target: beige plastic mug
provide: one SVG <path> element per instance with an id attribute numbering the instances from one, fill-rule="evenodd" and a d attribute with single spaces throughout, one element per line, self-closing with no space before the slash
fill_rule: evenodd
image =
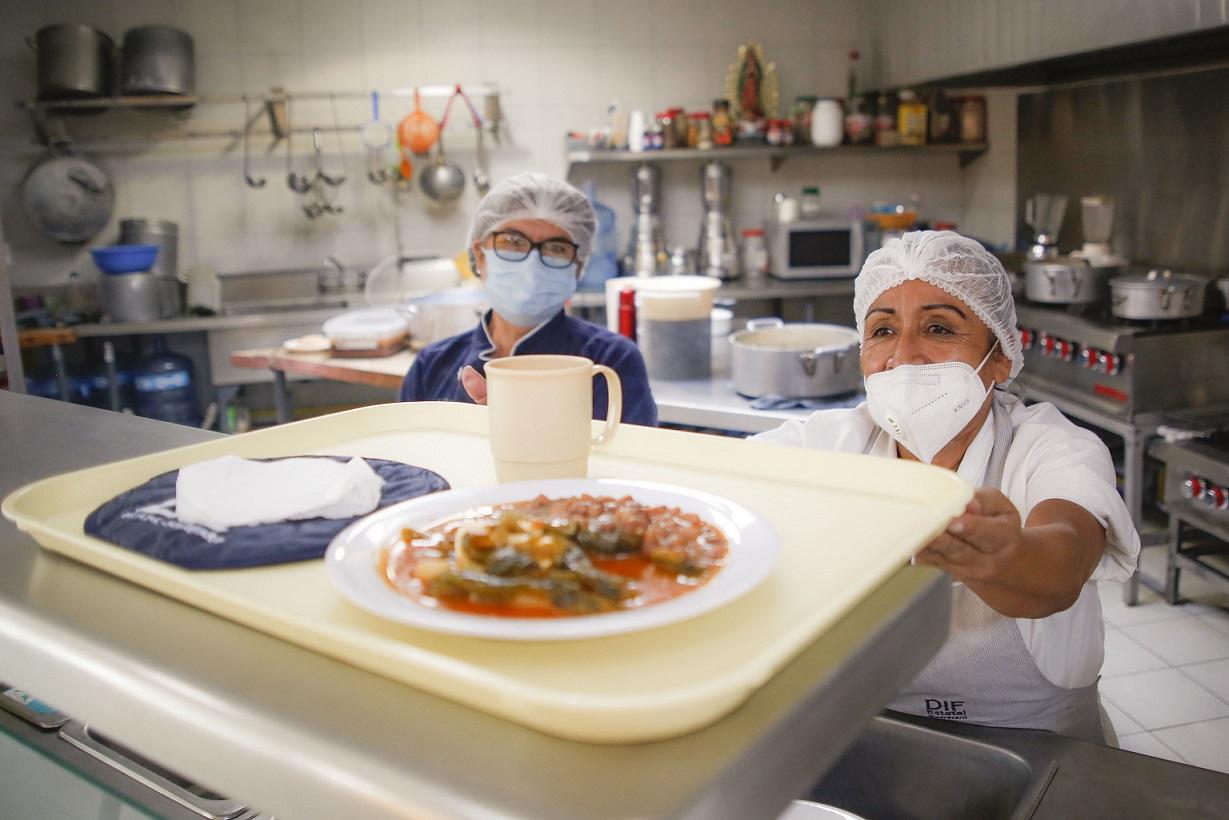
<path id="1" fill-rule="evenodd" d="M 560 355 L 525 355 L 503 358 L 488 362 L 485 367 L 491 443 L 497 478 L 500 482 L 548 478 L 586 478 L 590 446 L 607 443 L 618 429 L 622 406 L 621 383 L 616 371 L 583 357 Z M 606 378 L 609 395 L 606 424 L 598 436 L 592 437 L 593 376 L 600 374 Z"/>

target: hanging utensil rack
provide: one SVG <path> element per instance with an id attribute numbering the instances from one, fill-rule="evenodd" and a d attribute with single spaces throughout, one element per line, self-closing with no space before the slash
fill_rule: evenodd
<path id="1" fill-rule="evenodd" d="M 229 94 L 124 96 L 81 100 L 52 101 L 22 100 L 16 105 L 29 113 L 40 140 L 45 142 L 51 120 L 61 120 L 60 114 L 82 109 L 100 109 L 113 110 L 138 109 L 153 113 L 171 113 L 181 120 L 188 117 L 187 106 L 219 104 L 263 105 L 269 125 L 269 130 L 254 133 L 270 133 L 278 139 L 284 138 L 287 133 L 310 134 L 316 129 L 324 133 L 361 132 L 361 125 L 323 127 L 318 129 L 308 126 L 286 129 L 279 125 L 285 121 L 284 112 L 287 102 L 369 100 L 373 89 L 358 91 L 320 91 L 292 92 L 274 88 L 265 93 L 249 94 Z M 244 139 L 244 130 L 229 128 L 204 128 L 154 132 L 142 138 L 128 136 L 117 138 L 115 142 L 139 142 L 193 139 Z M 462 85 L 467 96 L 496 101 L 487 109 L 498 111 L 499 88 L 493 83 Z M 424 98 L 447 99 L 454 93 L 455 84 L 419 86 L 418 92 Z M 413 87 L 376 90 L 380 97 L 388 99 L 412 99 L 416 91 Z M 493 135 L 498 136 L 499 121 L 488 118 L 484 125 Z"/>

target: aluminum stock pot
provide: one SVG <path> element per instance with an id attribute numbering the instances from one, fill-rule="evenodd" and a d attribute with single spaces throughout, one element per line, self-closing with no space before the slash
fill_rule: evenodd
<path id="1" fill-rule="evenodd" d="M 1152 270 L 1146 273 L 1116 277 L 1109 282 L 1112 292 L 1112 311 L 1115 316 L 1128 319 L 1145 320 L 1183 319 L 1202 315 L 1208 281 L 1202 277 L 1165 270 Z"/>
<path id="2" fill-rule="evenodd" d="M 1029 301 L 1052 304 L 1087 304 L 1102 301 L 1108 296 L 1108 279 L 1120 270 L 1116 267 L 1092 266 L 1083 259 L 1072 257 L 1057 257 L 1050 259 L 1028 262 L 1025 266 L 1026 275 L 1025 290 Z"/>
<path id="3" fill-rule="evenodd" d="M 776 396 L 784 398 L 816 398 L 836 395 L 858 389 L 862 382 L 859 355 L 860 340 L 856 329 L 834 324 L 787 324 L 776 318 L 749 320 L 745 329 L 730 334 L 732 378 L 736 392 L 749 397 Z"/>

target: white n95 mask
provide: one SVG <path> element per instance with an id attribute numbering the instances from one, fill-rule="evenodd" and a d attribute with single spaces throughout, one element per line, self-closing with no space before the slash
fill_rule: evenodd
<path id="1" fill-rule="evenodd" d="M 963 362 L 947 362 L 918 365 L 902 365 L 868 376 L 865 380 L 868 410 L 874 421 L 898 443 L 925 463 L 931 463 L 936 455 L 977 415 L 990 389 L 984 386 L 978 374 L 999 344 L 997 340 L 976 369 Z"/>

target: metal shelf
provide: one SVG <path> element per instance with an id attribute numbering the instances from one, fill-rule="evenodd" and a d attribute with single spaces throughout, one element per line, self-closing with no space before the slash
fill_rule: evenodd
<path id="1" fill-rule="evenodd" d="M 723 148 L 705 149 L 666 149 L 635 152 L 624 150 L 570 150 L 565 154 L 569 166 L 585 164 L 662 162 L 675 161 L 701 161 L 716 159 L 768 158 L 774 171 L 789 157 L 816 154 L 841 155 L 873 155 L 896 154 L 931 155 L 957 155 L 962 168 L 990 149 L 987 142 L 885 147 L 853 145 L 831 147 L 799 146 L 737 145 Z"/>

